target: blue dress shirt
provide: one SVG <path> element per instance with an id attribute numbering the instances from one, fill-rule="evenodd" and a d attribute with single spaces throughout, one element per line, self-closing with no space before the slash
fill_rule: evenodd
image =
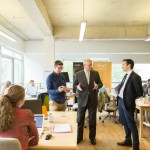
<path id="1" fill-rule="evenodd" d="M 62 74 L 58 74 L 53 71 L 47 78 L 48 79 L 46 79 L 47 91 L 50 96 L 50 100 L 52 100 L 59 104 L 63 104 L 65 102 L 66 98 L 66 93 L 64 92 L 59 92 L 58 89 L 59 86 L 66 86 L 66 82 L 65 78 Z"/>

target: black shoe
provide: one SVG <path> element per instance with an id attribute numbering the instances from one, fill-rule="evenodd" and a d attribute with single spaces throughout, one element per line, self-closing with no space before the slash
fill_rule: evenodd
<path id="1" fill-rule="evenodd" d="M 96 145 L 96 139 L 95 138 L 91 138 L 90 141 L 92 145 Z"/>
<path id="2" fill-rule="evenodd" d="M 84 139 L 77 139 L 77 144 L 78 144 Z"/>
<path id="3" fill-rule="evenodd" d="M 121 142 L 117 142 L 117 145 L 121 146 L 125 146 L 132 147 L 132 142 L 130 141 L 125 141 Z"/>

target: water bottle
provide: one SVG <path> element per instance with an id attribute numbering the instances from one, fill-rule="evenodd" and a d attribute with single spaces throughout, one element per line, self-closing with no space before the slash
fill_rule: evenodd
<path id="1" fill-rule="evenodd" d="M 48 122 L 51 123 L 53 122 L 53 116 L 51 112 L 49 112 L 48 115 Z"/>

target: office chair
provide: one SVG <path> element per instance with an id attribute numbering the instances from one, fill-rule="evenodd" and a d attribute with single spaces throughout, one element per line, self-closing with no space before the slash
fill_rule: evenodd
<path id="1" fill-rule="evenodd" d="M 21 145 L 18 139 L 12 138 L 0 138 L 0 150 L 22 150 Z"/>
<path id="2" fill-rule="evenodd" d="M 42 93 L 39 94 L 37 99 L 41 101 L 42 106 L 46 106 L 48 112 L 49 110 L 49 99 L 50 101 L 49 94 L 46 92 Z"/>
<path id="3" fill-rule="evenodd" d="M 114 119 L 115 123 L 119 122 L 118 121 L 116 116 L 110 114 L 116 112 L 118 109 L 118 107 L 111 104 L 111 102 L 110 98 L 107 93 L 106 91 L 101 91 L 99 92 L 98 105 L 98 111 L 101 113 L 104 109 L 105 112 L 109 112 L 107 113 L 109 114 L 102 119 L 102 123 L 104 123 L 104 120 L 108 118 L 110 118 Z M 101 119 L 101 117 L 98 118 Z"/>

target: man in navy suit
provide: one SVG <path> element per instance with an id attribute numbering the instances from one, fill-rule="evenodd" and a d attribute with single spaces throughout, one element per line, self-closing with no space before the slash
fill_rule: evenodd
<path id="1" fill-rule="evenodd" d="M 95 140 L 96 132 L 96 119 L 97 105 L 98 99 L 97 101 L 98 93 L 98 88 L 101 88 L 103 85 L 100 78 L 99 73 L 96 71 L 92 70 L 92 61 L 89 59 L 85 59 L 83 63 L 84 67 L 84 70 L 79 71 L 76 76 L 75 78 L 74 85 L 77 90 L 78 94 L 78 110 L 77 114 L 78 128 L 77 143 L 80 143 L 83 139 L 83 129 L 84 127 L 85 113 L 88 108 L 89 114 L 89 131 L 90 129 L 89 136 L 92 146 L 96 144 L 96 138 Z"/>
<path id="2" fill-rule="evenodd" d="M 142 85 L 141 77 L 133 71 L 134 63 L 134 61 L 130 59 L 124 59 L 122 62 L 122 68 L 125 73 L 126 71 L 126 74 L 123 79 L 119 88 L 118 93 L 117 99 L 119 112 L 119 117 L 120 121 L 124 127 L 125 133 L 125 140 L 122 142 L 118 142 L 117 144 L 121 146 L 132 146 L 131 134 L 132 134 L 133 142 L 133 150 L 139 150 L 139 141 L 138 132 L 134 118 L 135 104 L 135 100 L 140 97 L 143 96 L 143 92 Z"/>

